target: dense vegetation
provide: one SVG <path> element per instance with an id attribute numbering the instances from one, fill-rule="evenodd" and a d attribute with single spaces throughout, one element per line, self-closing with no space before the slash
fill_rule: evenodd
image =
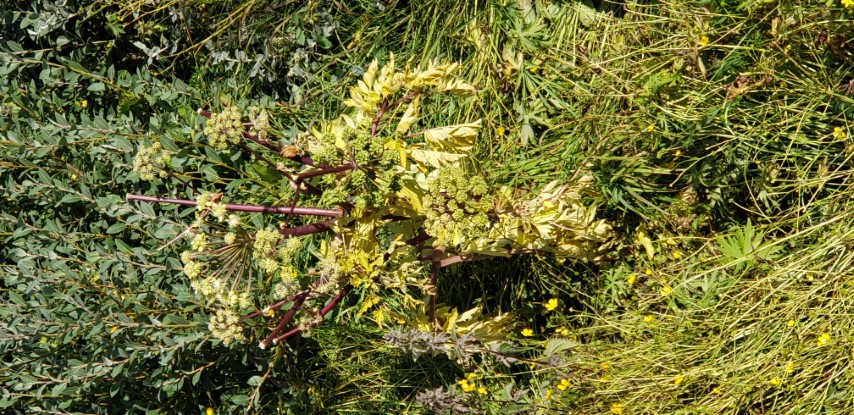
<path id="1" fill-rule="evenodd" d="M 0 214 L 0 406 L 5 413 L 208 413 L 549 413 L 672 414 L 848 413 L 854 410 L 854 270 L 854 209 L 851 204 L 854 148 L 850 128 L 854 113 L 854 1 L 842 0 L 789 2 L 741 1 L 596 2 L 547 0 L 277 1 L 0 1 L 0 186 L 3 198 Z M 569 229 L 553 215 L 557 205 L 577 213 L 570 239 L 587 234 L 580 246 L 521 249 L 507 242 L 485 248 L 471 240 L 499 240 L 488 225 L 512 214 L 543 221 L 531 229 Z M 317 226 L 321 221 L 294 214 L 242 213 L 233 227 L 220 203 L 289 208 L 295 201 L 354 219 L 323 225 L 334 232 L 303 232 L 298 244 L 282 237 L 281 230 Z M 444 68 L 428 87 L 406 82 L 397 99 L 361 106 L 359 85 L 391 61 L 411 82 L 431 69 Z M 384 261 L 344 260 L 329 247 L 355 241 Z M 395 236 L 441 250 L 427 259 L 414 252 L 395 257 Z M 444 131 L 441 155 L 427 155 L 423 131 Z M 376 221 L 421 218 L 395 227 L 359 228 L 358 221 L 373 214 Z M 421 204 L 387 204 L 406 188 L 429 195 Z M 238 281 L 227 289 L 204 286 L 202 274 Z M 200 202 L 201 207 L 143 202 L 141 196 Z M 455 206 L 437 204 L 449 187 L 464 188 Z M 356 107 L 367 112 L 366 124 L 345 125 Z M 313 172 L 349 163 L 371 169 Z M 417 116 L 405 106 L 420 93 Z M 319 288 L 333 273 L 339 284 Z M 298 297 L 309 288 L 325 295 Z M 597 239 L 583 231 L 599 225 Z"/>

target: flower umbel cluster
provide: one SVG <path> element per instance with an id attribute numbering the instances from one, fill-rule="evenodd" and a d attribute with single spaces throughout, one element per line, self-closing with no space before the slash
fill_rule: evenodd
<path id="1" fill-rule="evenodd" d="M 214 336 L 222 340 L 226 346 L 234 342 L 243 342 L 246 340 L 239 325 L 239 316 L 234 312 L 227 309 L 217 311 L 211 318 L 208 328 Z"/>
<path id="2" fill-rule="evenodd" d="M 239 144 L 242 138 L 243 131 L 241 110 L 235 105 L 226 105 L 222 112 L 212 114 L 204 129 L 204 134 L 207 136 L 209 144 L 214 148 L 221 151 L 225 151 L 232 145 Z"/>
<path id="3" fill-rule="evenodd" d="M 170 154 L 163 150 L 160 143 L 154 143 L 149 147 L 141 147 L 134 158 L 133 165 L 133 171 L 137 173 L 141 180 L 148 181 L 154 180 L 158 176 L 164 179 L 168 174 L 165 168 L 166 164 L 171 160 Z"/>
<path id="4" fill-rule="evenodd" d="M 429 181 L 427 194 L 423 198 L 425 217 L 425 231 L 436 238 L 434 246 L 441 247 L 457 247 L 469 240 L 485 237 L 490 229 L 491 223 L 489 215 L 493 206 L 493 197 L 490 193 L 489 187 L 483 177 L 469 175 L 458 165 L 450 165 L 437 171 L 437 175 Z"/>
<path id="5" fill-rule="evenodd" d="M 259 265 L 264 271 L 272 274 L 277 272 L 291 263 L 293 257 L 302 247 L 301 241 L 297 238 L 289 238 L 285 243 L 281 243 L 283 238 L 273 227 L 259 230 L 256 234 L 253 246 L 253 258 L 257 260 Z"/>

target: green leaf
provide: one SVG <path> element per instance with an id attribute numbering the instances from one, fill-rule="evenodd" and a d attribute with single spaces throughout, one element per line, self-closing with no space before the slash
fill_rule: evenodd
<path id="1" fill-rule="evenodd" d="M 105 89 L 105 84 L 101 82 L 97 82 L 92 84 L 87 88 L 88 91 L 93 92 L 103 92 Z"/>

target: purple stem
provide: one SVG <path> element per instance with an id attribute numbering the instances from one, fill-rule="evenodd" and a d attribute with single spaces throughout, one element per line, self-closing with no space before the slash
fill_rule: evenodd
<path id="1" fill-rule="evenodd" d="M 335 217 L 341 217 L 345 213 L 340 209 L 332 209 L 305 207 L 277 207 L 250 205 L 234 204 L 226 204 L 226 210 L 231 211 L 236 211 L 262 213 L 291 214 L 314 216 Z M 165 198 L 157 196 L 148 196 L 131 194 L 127 194 L 125 198 L 129 201 L 138 201 L 175 204 L 189 206 L 196 206 L 198 202 L 190 200 L 182 199 Z"/>
<path id="2" fill-rule="evenodd" d="M 315 223 L 279 229 L 280 234 L 285 237 L 297 237 L 312 234 L 327 232 L 331 230 L 331 226 L 335 222 L 332 220 Z"/>
<path id="3" fill-rule="evenodd" d="M 260 343 L 260 347 L 264 349 L 274 342 L 276 337 L 283 328 L 289 323 L 296 313 L 302 306 L 308 295 L 307 291 L 297 296 L 294 304 L 285 316 L 280 321 L 276 328 L 271 332 L 269 336 Z"/>
<path id="4" fill-rule="evenodd" d="M 342 288 L 340 292 L 327 303 L 319 313 L 320 317 L 323 318 L 327 314 L 352 290 L 353 286 L 348 284 L 348 285 Z M 272 340 L 273 345 L 279 342 L 300 332 L 301 328 L 297 327 Z"/>

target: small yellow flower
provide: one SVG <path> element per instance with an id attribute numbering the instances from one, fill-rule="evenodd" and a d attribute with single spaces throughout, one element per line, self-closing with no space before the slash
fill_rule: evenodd
<path id="1" fill-rule="evenodd" d="M 205 414 L 208 415 L 214 415 L 215 412 L 213 408 L 211 407 L 207 407 L 205 411 Z"/>
<path id="2" fill-rule="evenodd" d="M 564 327 L 560 327 L 555 329 L 555 334 L 560 336 L 564 336 L 568 334 L 568 329 L 567 329 Z"/>
<path id="3" fill-rule="evenodd" d="M 651 124 L 646 127 L 646 132 L 651 133 L 655 131 L 655 126 L 652 124 Z"/>
<path id="4" fill-rule="evenodd" d="M 652 315 L 647 315 L 643 317 L 645 323 L 650 323 L 654 320 L 653 319 Z"/>
<path id="5" fill-rule="evenodd" d="M 622 404 L 618 403 L 613 403 L 610 407 L 610 412 L 615 415 L 622 415 L 624 411 L 624 408 Z"/>
<path id="6" fill-rule="evenodd" d="M 795 368 L 794 362 L 791 360 L 789 360 L 786 365 L 785 368 L 785 372 L 788 374 L 790 374 L 794 372 L 794 368 Z"/>
<path id="7" fill-rule="evenodd" d="M 498 136 L 502 136 L 504 135 L 506 131 L 505 127 L 501 126 L 499 126 L 495 128 L 495 134 Z"/>
<path id="8" fill-rule="evenodd" d="M 111 335 L 112 334 L 114 333 L 118 330 L 119 326 L 115 326 L 111 327 L 109 331 Z"/>
<path id="9" fill-rule="evenodd" d="M 659 293 L 662 297 L 666 296 L 672 293 L 672 289 L 670 286 L 666 285 L 664 286 L 663 286 Z"/>
<path id="10" fill-rule="evenodd" d="M 677 375 L 674 379 L 673 383 L 677 386 L 681 384 L 684 380 L 684 376 L 682 375 Z"/>
<path id="11" fill-rule="evenodd" d="M 677 158 L 681 156 L 681 154 L 682 154 L 680 149 L 677 149 L 674 153 L 674 158 Z"/>
<path id="12" fill-rule="evenodd" d="M 545 309 L 548 311 L 552 311 L 556 309 L 558 306 L 558 300 L 555 298 L 551 298 L 553 299 L 549 299 L 545 305 Z"/>
<path id="13" fill-rule="evenodd" d="M 701 35 L 698 42 L 701 47 L 707 46 L 710 42 L 710 41 L 709 37 L 705 35 Z"/>
<path id="14" fill-rule="evenodd" d="M 553 393 L 552 389 L 548 389 L 545 394 L 545 398 L 546 400 L 550 400 L 553 394 Z"/>
<path id="15" fill-rule="evenodd" d="M 645 270 L 645 274 L 648 276 L 652 275 L 653 273 L 653 271 L 649 268 L 648 268 Z"/>
<path id="16" fill-rule="evenodd" d="M 817 347 L 821 347 L 825 345 L 830 341 L 831 337 L 828 333 L 823 333 L 818 337 L 817 342 Z"/>
<path id="17" fill-rule="evenodd" d="M 533 336 L 533 330 L 529 328 L 526 328 L 522 330 L 521 333 L 523 336 L 528 337 Z"/>
<path id="18" fill-rule="evenodd" d="M 88 107 L 88 100 L 84 99 L 85 100 L 80 101 L 80 107 L 85 109 L 86 108 Z"/>
<path id="19" fill-rule="evenodd" d="M 474 372 L 469 372 L 468 374 L 467 372 L 466 379 L 467 381 L 471 381 L 475 379 L 476 375 Z"/>
<path id="20" fill-rule="evenodd" d="M 271 309 L 264 313 L 264 315 L 271 318 L 275 316 L 275 311 L 272 309 Z"/>
<path id="21" fill-rule="evenodd" d="M 722 394 L 722 390 L 718 387 L 714 387 L 716 388 L 713 388 L 712 393 L 719 395 Z"/>
<path id="22" fill-rule="evenodd" d="M 488 393 L 486 388 L 484 387 L 479 387 L 477 390 L 478 393 L 482 395 L 487 395 Z"/>
<path id="23" fill-rule="evenodd" d="M 853 7 L 854 7 L 854 0 L 841 0 L 842 5 L 846 8 Z"/>
<path id="24" fill-rule="evenodd" d="M 782 383 L 779 377 L 774 377 L 769 380 L 769 382 L 770 384 L 775 387 L 779 387 L 781 384 Z"/>
<path id="25" fill-rule="evenodd" d="M 602 370 L 606 370 L 610 369 L 610 365 L 606 362 L 604 362 L 600 364 L 600 366 Z"/>
<path id="26" fill-rule="evenodd" d="M 675 259 L 680 259 L 681 257 L 681 256 L 680 252 L 676 251 L 673 251 L 672 253 L 672 257 Z"/>
<path id="27" fill-rule="evenodd" d="M 795 320 L 791 319 L 787 321 L 787 327 L 792 328 L 794 327 L 796 323 Z"/>
<path id="28" fill-rule="evenodd" d="M 812 281 L 814 280 L 814 276 L 811 274 L 807 274 L 805 277 L 806 280 L 808 281 Z"/>
<path id="29" fill-rule="evenodd" d="M 629 286 L 633 285 L 636 281 L 637 277 L 635 274 L 630 274 L 627 279 L 627 283 Z"/>
<path id="30" fill-rule="evenodd" d="M 71 179 L 76 181 L 78 177 L 77 174 L 72 174 L 71 177 Z"/>
<path id="31" fill-rule="evenodd" d="M 844 139 L 847 135 L 845 129 L 841 127 L 835 127 L 832 133 L 833 138 L 840 140 Z"/>
<path id="32" fill-rule="evenodd" d="M 537 73 L 537 72 L 539 68 L 537 66 L 533 66 L 529 68 L 529 71 L 532 73 Z"/>
<path id="33" fill-rule="evenodd" d="M 562 391 L 565 391 L 570 385 L 570 384 L 569 380 L 564 378 L 565 379 L 561 379 L 559 383 L 556 387 L 558 389 Z"/>

